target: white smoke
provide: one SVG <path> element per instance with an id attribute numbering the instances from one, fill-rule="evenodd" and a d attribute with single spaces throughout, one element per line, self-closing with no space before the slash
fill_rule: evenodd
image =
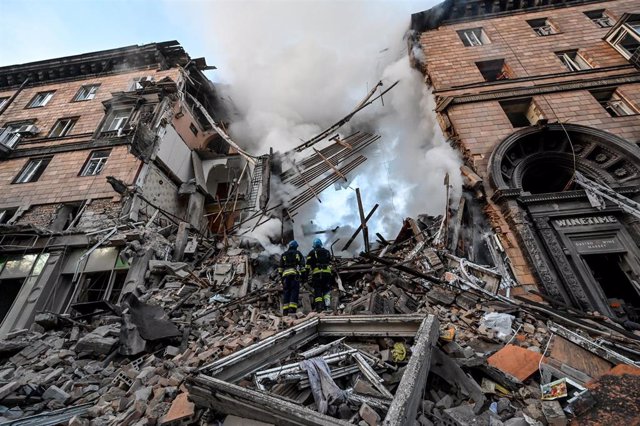
<path id="1" fill-rule="evenodd" d="M 303 239 L 300 226 L 312 220 L 318 227 L 326 229 L 341 225 L 339 235 L 324 236 L 331 241 L 341 237 L 340 248 L 360 221 L 353 188 L 360 186 L 366 213 L 377 203 L 381 204 L 370 224 L 370 236 L 379 231 L 387 238 L 393 238 L 405 217 L 426 213 L 443 214 L 445 202 L 444 174 L 448 172 L 455 189 L 460 187 L 459 162 L 456 152 L 446 144 L 436 122 L 433 102 L 420 73 L 410 68 L 404 34 L 408 28 L 411 13 L 427 9 L 436 3 L 432 0 L 423 2 L 375 2 L 353 1 L 315 2 L 215 2 L 206 4 L 204 13 L 193 14 L 192 26 L 200 24 L 218 56 L 208 60 L 219 66 L 218 77 L 227 84 L 225 94 L 235 103 L 240 115 L 229 128 L 233 138 L 256 154 L 266 153 L 270 148 L 283 153 L 312 137 L 350 112 L 381 77 L 387 87 L 398 79 L 399 84 L 380 101 L 360 113 L 340 133 L 345 134 L 359 129 L 376 133 L 383 137 L 366 152 L 368 161 L 351 175 L 350 189 L 338 191 L 330 189 L 321 194 L 322 205 L 313 199 L 296 217 L 296 235 L 303 249 L 310 248 L 310 237 Z M 277 234 L 280 228 L 270 223 L 269 229 Z M 261 239 L 270 234 L 261 229 Z M 359 237 L 352 248 L 361 246 Z"/>

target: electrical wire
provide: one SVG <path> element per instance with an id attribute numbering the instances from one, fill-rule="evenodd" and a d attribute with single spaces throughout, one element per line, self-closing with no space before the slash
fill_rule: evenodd
<path id="1" fill-rule="evenodd" d="M 573 169 L 571 177 L 563 189 L 565 192 L 574 182 L 577 169 L 577 161 L 574 146 L 570 136 L 563 123 L 559 118 L 555 110 L 549 101 L 543 94 L 539 96 L 547 105 L 553 114 L 554 118 L 561 127 L 567 137 L 567 140 L 571 149 L 573 164 Z M 521 67 L 527 77 L 531 77 L 526 68 L 518 56 L 513 49 L 505 39 L 500 32 L 494 25 L 493 27 L 497 34 L 498 34 L 502 41 L 511 52 L 514 57 Z"/>

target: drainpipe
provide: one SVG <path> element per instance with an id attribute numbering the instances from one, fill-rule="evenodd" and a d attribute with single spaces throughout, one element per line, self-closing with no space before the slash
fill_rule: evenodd
<path id="1" fill-rule="evenodd" d="M 10 98 L 0 109 L 0 115 L 2 115 L 5 111 L 12 103 L 15 99 L 21 92 L 26 84 L 29 82 L 30 78 L 31 77 L 27 77 L 17 90 Z"/>

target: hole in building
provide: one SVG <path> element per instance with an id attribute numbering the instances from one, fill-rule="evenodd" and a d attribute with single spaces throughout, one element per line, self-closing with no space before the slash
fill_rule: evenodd
<path id="1" fill-rule="evenodd" d="M 24 281 L 23 279 L 8 279 L 4 280 L 0 280 L 0 287 L 2 290 L 2 297 L 0 297 L 0 324 L 2 322 L 11 308 L 21 288 Z"/>
<path id="2" fill-rule="evenodd" d="M 522 189 L 533 194 L 560 192 L 574 189 L 575 183 L 569 184 L 573 177 L 573 169 L 569 163 L 567 164 L 558 159 L 542 158 L 531 163 L 526 169 L 522 178 Z"/>
<path id="3" fill-rule="evenodd" d="M 510 74 L 506 65 L 504 59 L 495 60 L 476 62 L 476 66 L 477 66 L 485 81 L 489 82 L 508 79 Z"/>
<path id="4" fill-rule="evenodd" d="M 585 262 L 588 266 L 593 277 L 599 284 L 608 300 L 610 306 L 616 310 L 616 303 L 626 305 L 628 310 L 632 309 L 629 305 L 636 307 L 633 312 L 626 312 L 637 318 L 638 307 L 640 307 L 640 288 L 637 288 L 638 284 L 634 286 L 624 269 L 629 269 L 623 254 L 593 254 L 582 256 Z"/>
<path id="5" fill-rule="evenodd" d="M 543 117 L 531 98 L 524 98 L 522 99 L 518 99 L 499 102 L 503 110 L 514 128 L 524 127 L 536 124 Z"/>

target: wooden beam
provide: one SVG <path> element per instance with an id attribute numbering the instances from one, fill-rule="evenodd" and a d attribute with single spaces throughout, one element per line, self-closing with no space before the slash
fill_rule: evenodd
<path id="1" fill-rule="evenodd" d="M 321 157 L 321 158 L 324 162 L 330 166 L 330 167 L 334 172 L 336 174 L 346 181 L 347 181 L 347 179 L 345 175 L 338 170 L 336 166 L 331 163 L 327 157 L 326 157 L 319 151 L 315 148 L 312 149 Z"/>
<path id="2" fill-rule="evenodd" d="M 344 251 L 348 249 L 362 229 L 362 222 L 359 226 L 342 249 Z M 365 218 L 365 223 L 370 219 L 375 212 L 379 206 L 379 204 L 376 204 Z"/>
<path id="3" fill-rule="evenodd" d="M 361 223 L 362 232 L 364 240 L 365 253 L 370 251 L 368 235 L 368 230 L 365 217 L 359 188 L 356 188 L 356 194 L 358 205 L 359 212 Z"/>

